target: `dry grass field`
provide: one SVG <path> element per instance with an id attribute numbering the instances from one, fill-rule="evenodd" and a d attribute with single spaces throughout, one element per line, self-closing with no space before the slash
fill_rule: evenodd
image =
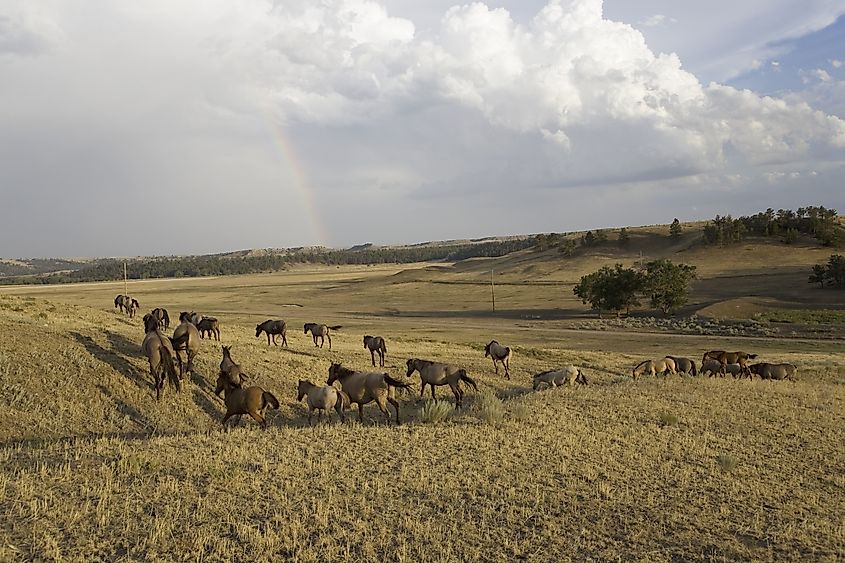
<path id="1" fill-rule="evenodd" d="M 0 288 L 0 512 L 0 560 L 216 561 L 285 560 L 497 561 L 636 560 L 648 561 L 841 560 L 845 549 L 845 363 L 842 339 L 721 337 L 641 331 L 577 329 L 589 313 L 571 295 L 571 284 L 585 271 L 616 256 L 581 258 L 562 266 L 557 256 L 521 254 L 494 260 L 472 260 L 456 265 L 302 268 L 276 274 L 221 278 L 129 282 L 144 311 L 164 305 L 174 318 L 180 310 L 194 310 L 220 318 L 223 344 L 257 383 L 273 391 L 282 403 L 263 432 L 251 419 L 228 431 L 221 430 L 222 401 L 213 395 L 221 343 L 204 340 L 194 375 L 179 395 L 168 388 L 156 403 L 146 360 L 141 355 L 142 325 L 114 311 L 112 301 L 123 283 Z M 365 370 L 371 361 L 361 342 L 363 334 L 382 334 L 388 341 L 387 372 L 405 381 L 404 359 L 414 356 L 462 364 L 479 384 L 480 392 L 467 391 L 466 408 L 438 424 L 424 421 L 417 374 L 412 391 L 401 395 L 402 427 L 386 426 L 369 404 L 363 426 L 349 410 L 347 424 L 333 422 L 308 427 L 304 404 L 294 402 L 298 378 L 324 383 L 332 360 Z M 711 255 L 696 258 L 703 276 L 691 306 L 696 311 L 756 297 L 784 305 L 830 299 L 829 292 L 812 293 L 798 274 L 803 263 L 815 263 L 814 250 L 789 250 L 778 271 L 762 271 L 762 257 L 721 266 Z M 670 354 L 695 357 L 712 348 L 753 350 L 764 361 L 790 361 L 800 366 L 798 382 L 670 377 L 630 380 L 630 369 L 642 359 Z M 583 366 L 590 385 L 531 392 L 531 374 L 567 363 Z M 515 348 L 511 380 L 495 374 L 482 346 L 493 337 Z M 288 320 L 290 348 L 274 347 L 254 337 L 256 324 L 270 317 Z M 344 326 L 333 338 L 333 350 L 315 348 L 301 325 L 311 321 Z M 498 314 L 490 314 L 490 270 L 495 269 Z M 452 401 L 448 388 L 438 388 L 438 397 Z"/>

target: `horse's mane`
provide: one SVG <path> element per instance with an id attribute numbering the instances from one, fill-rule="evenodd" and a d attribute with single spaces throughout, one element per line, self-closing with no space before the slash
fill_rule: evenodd
<path id="1" fill-rule="evenodd" d="M 639 368 L 649 362 L 650 362 L 654 361 L 650 359 L 649 360 L 645 360 L 639 364 L 634 368 L 635 370 Z"/>

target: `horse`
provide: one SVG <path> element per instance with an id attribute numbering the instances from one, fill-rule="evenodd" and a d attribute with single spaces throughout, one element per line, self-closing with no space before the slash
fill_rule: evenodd
<path id="1" fill-rule="evenodd" d="M 721 373 L 724 375 L 726 370 L 725 367 L 728 364 L 739 364 L 742 370 L 742 374 L 746 374 L 750 376 L 747 363 L 748 360 L 757 358 L 757 354 L 750 354 L 742 351 L 732 352 L 717 350 L 705 352 L 702 362 L 711 359 L 719 361 L 722 365 L 722 369 Z"/>
<path id="2" fill-rule="evenodd" d="M 739 364 L 726 364 L 723 371 L 723 365 L 718 360 L 708 359 L 702 363 L 700 372 L 702 376 L 707 375 L 711 377 L 718 375 L 722 377 L 729 373 L 735 378 L 743 373 L 742 368 Z"/>
<path id="3" fill-rule="evenodd" d="M 329 348 L 331 351 L 331 339 L 330 332 L 333 331 L 339 330 L 343 327 L 341 325 L 333 326 L 328 326 L 324 324 L 310 323 L 306 323 L 304 326 L 304 334 L 306 334 L 310 331 L 312 335 L 315 346 L 317 346 L 317 337 L 321 339 L 319 347 L 322 348 L 326 338 L 329 343 Z"/>
<path id="4" fill-rule="evenodd" d="M 145 315 L 145 337 L 142 344 L 142 350 L 147 357 L 150 367 L 150 372 L 153 378 L 156 391 L 156 400 L 160 400 L 161 392 L 164 386 L 165 375 L 170 382 L 171 386 L 176 388 L 177 392 L 181 390 L 181 383 L 175 367 L 176 356 L 171 341 L 158 330 L 158 321 L 150 315 Z"/>
<path id="5" fill-rule="evenodd" d="M 385 356 L 387 349 L 384 339 L 380 336 L 370 336 L 368 335 L 363 337 L 364 349 L 370 349 L 372 364 L 375 368 L 375 360 L 374 358 L 376 350 L 380 357 L 379 367 L 384 367 L 385 363 Z"/>
<path id="6" fill-rule="evenodd" d="M 214 337 L 219 343 L 220 337 L 219 321 L 213 317 L 204 317 L 196 326 L 203 340 L 208 333 L 209 338 Z"/>
<path id="7" fill-rule="evenodd" d="M 331 407 L 337 412 L 342 422 L 345 422 L 345 416 L 343 410 L 350 405 L 350 398 L 343 392 L 330 385 L 320 387 L 307 380 L 299 380 L 297 390 L 297 402 L 302 401 L 303 397 L 307 397 L 306 401 L 309 408 L 308 419 L 309 427 L 312 423 L 313 410 L 318 410 L 318 417 L 321 422 L 324 410 L 331 421 L 331 416 L 328 411 Z"/>
<path id="8" fill-rule="evenodd" d="M 798 368 L 794 364 L 786 363 L 777 364 L 765 363 L 757 363 L 749 366 L 750 373 L 758 375 L 765 380 L 783 380 L 785 379 L 793 381 Z"/>
<path id="9" fill-rule="evenodd" d="M 414 371 L 418 371 L 421 378 L 421 387 L 420 398 L 422 399 L 426 384 L 430 385 L 432 400 L 436 399 L 434 386 L 449 385 L 455 398 L 455 409 L 462 408 L 464 393 L 460 386 L 460 381 L 464 381 L 478 391 L 477 383 L 467 375 L 466 370 L 453 365 L 413 358 L 406 361 L 407 371 L 406 376 L 410 377 Z"/>
<path id="10" fill-rule="evenodd" d="M 156 318 L 159 324 L 159 327 L 166 330 L 169 329 L 170 321 L 169 315 L 167 310 L 163 308 L 154 308 L 150 314 L 155 318 Z"/>
<path id="11" fill-rule="evenodd" d="M 267 427 L 267 422 L 263 411 L 268 407 L 278 409 L 280 404 L 277 398 L 270 392 L 258 386 L 251 386 L 245 389 L 241 386 L 245 378 L 235 374 L 231 371 L 219 373 L 215 393 L 218 397 L 222 390 L 224 394 L 224 402 L 226 406 L 226 412 L 222 421 L 224 428 L 228 419 L 237 414 L 239 424 L 242 414 L 248 414 L 265 428 Z"/>
<path id="12" fill-rule="evenodd" d="M 385 373 L 375 373 L 357 372 L 345 367 L 338 363 L 333 363 L 329 369 L 328 386 L 339 380 L 343 391 L 349 398 L 351 403 L 358 404 L 359 420 L 363 424 L 363 405 L 375 401 L 378 407 L 385 416 L 389 424 L 390 418 L 386 402 L 388 402 L 394 406 L 396 414 L 396 424 L 400 425 L 399 410 L 399 404 L 395 397 L 395 388 L 409 388 L 410 384 L 397 381 Z"/>
<path id="13" fill-rule="evenodd" d="M 568 365 L 560 369 L 541 372 L 533 376 L 533 390 L 537 391 L 543 382 L 550 387 L 554 388 L 565 383 L 571 386 L 578 384 L 588 385 L 586 377 L 580 369 L 572 365 Z"/>
<path id="14" fill-rule="evenodd" d="M 249 376 L 241 369 L 239 365 L 234 362 L 231 357 L 231 346 L 221 346 L 223 357 L 220 364 L 220 373 L 229 374 L 231 380 L 239 383 L 249 378 Z M 234 378 L 236 374 L 238 378 Z"/>
<path id="15" fill-rule="evenodd" d="M 510 380 L 509 369 L 509 364 L 512 354 L 512 350 L 508 347 L 500 345 L 496 340 L 493 340 L 485 346 L 485 357 L 491 356 L 496 374 L 498 374 L 498 366 L 497 362 L 501 362 L 505 371 L 506 378 Z"/>
<path id="16" fill-rule="evenodd" d="M 276 336 L 281 335 L 284 347 L 288 346 L 286 338 L 286 324 L 284 320 L 268 320 L 256 326 L 256 337 L 260 336 L 262 332 L 266 333 L 268 341 L 268 345 L 270 345 L 271 337 L 274 345 L 278 345 L 276 341 Z"/>
<path id="17" fill-rule="evenodd" d="M 115 308 L 119 307 L 121 312 L 125 312 L 129 314 L 130 318 L 134 317 L 135 313 L 140 307 L 139 301 L 127 295 L 119 295 L 114 300 Z"/>
<path id="18" fill-rule="evenodd" d="M 693 376 L 697 376 L 697 371 L 696 364 L 693 360 L 683 357 L 666 356 L 666 358 L 672 359 L 675 363 L 677 372 L 680 374 L 687 374 Z"/>
<path id="19" fill-rule="evenodd" d="M 181 323 L 177 326 L 173 334 L 172 340 L 177 357 L 180 363 L 180 377 L 184 377 L 185 371 L 193 373 L 193 362 L 200 348 L 200 335 L 198 329 L 182 313 L 180 316 Z M 186 359 L 183 363 L 181 352 L 185 352 Z"/>
<path id="20" fill-rule="evenodd" d="M 665 356 L 663 359 L 657 360 L 646 360 L 637 365 L 632 371 L 632 376 L 635 381 L 639 376 L 644 374 L 655 375 L 659 373 L 666 375 L 669 373 L 674 374 L 676 373 L 675 362 L 671 359 Z"/>

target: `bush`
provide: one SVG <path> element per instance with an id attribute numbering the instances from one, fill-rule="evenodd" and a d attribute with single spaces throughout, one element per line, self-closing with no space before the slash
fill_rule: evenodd
<path id="1" fill-rule="evenodd" d="M 669 426 L 678 426 L 679 420 L 677 416 L 673 414 L 664 412 L 659 414 L 660 425 L 664 427 Z"/>
<path id="2" fill-rule="evenodd" d="M 502 400 L 497 397 L 494 391 L 485 387 L 478 393 L 475 405 L 477 413 L 479 419 L 491 425 L 499 424 L 503 420 L 505 412 L 505 408 Z"/>
<path id="3" fill-rule="evenodd" d="M 716 457 L 717 463 L 722 471 L 726 473 L 732 471 L 736 468 L 738 464 L 738 460 L 734 457 L 726 454 L 721 454 Z"/>
<path id="4" fill-rule="evenodd" d="M 510 415 L 513 420 L 521 421 L 526 420 L 531 417 L 532 411 L 528 405 L 522 400 L 510 400 L 507 404 Z"/>
<path id="5" fill-rule="evenodd" d="M 446 421 L 449 417 L 453 409 L 452 403 L 444 400 L 429 400 L 424 403 L 419 412 L 419 417 L 422 422 L 435 424 Z"/>

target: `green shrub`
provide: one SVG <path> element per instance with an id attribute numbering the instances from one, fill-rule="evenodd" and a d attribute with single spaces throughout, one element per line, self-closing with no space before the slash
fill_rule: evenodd
<path id="1" fill-rule="evenodd" d="M 503 420 L 505 413 L 504 403 L 498 398 L 493 390 L 485 388 L 478 393 L 475 406 L 479 419 L 489 424 L 498 424 Z"/>
<path id="2" fill-rule="evenodd" d="M 733 471 L 738 465 L 738 460 L 734 457 L 730 455 L 725 454 L 721 454 L 716 457 L 717 463 L 722 471 L 726 473 Z"/>
<path id="3" fill-rule="evenodd" d="M 453 404 L 445 400 L 429 400 L 424 403 L 419 412 L 419 417 L 422 422 L 435 424 L 446 421 L 450 415 L 453 409 Z"/>
<path id="4" fill-rule="evenodd" d="M 659 414 L 660 425 L 664 427 L 669 426 L 674 426 L 678 425 L 679 421 L 678 417 L 673 414 L 664 412 Z"/>

